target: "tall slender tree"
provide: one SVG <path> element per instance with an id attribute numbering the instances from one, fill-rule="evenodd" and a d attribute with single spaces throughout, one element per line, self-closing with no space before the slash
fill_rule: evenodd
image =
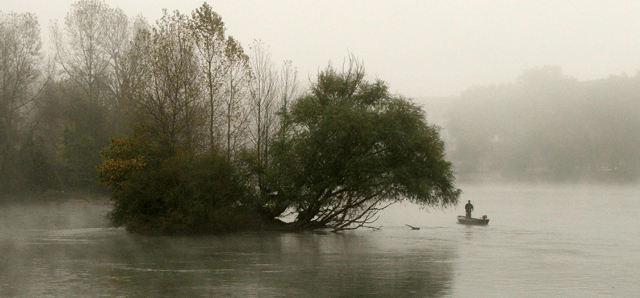
<path id="1" fill-rule="evenodd" d="M 224 81 L 224 100 L 225 106 L 224 119 L 226 126 L 225 135 L 227 158 L 231 160 L 234 152 L 244 145 L 246 140 L 245 136 L 248 120 L 248 115 L 244 102 L 246 98 L 248 84 L 250 79 L 250 75 L 249 57 L 245 54 L 241 44 L 232 37 L 230 35 L 227 39 L 224 55 L 224 70 L 225 74 Z"/>
<path id="2" fill-rule="evenodd" d="M 130 46 L 132 39 L 132 30 L 139 26 L 139 22 L 145 22 L 140 18 L 134 20 L 133 26 L 124 12 L 118 8 L 107 8 L 105 19 L 105 24 L 108 28 L 106 32 L 105 40 L 101 43 L 107 55 L 109 65 L 101 81 L 108 90 L 105 103 L 111 117 L 109 121 L 113 129 L 115 134 L 122 133 L 124 128 L 126 98 L 124 90 L 127 78 L 130 74 L 125 72 L 127 68 L 123 68 L 123 60 Z"/>
<path id="3" fill-rule="evenodd" d="M 278 76 L 272 61 L 271 56 L 266 47 L 261 41 L 256 40 L 252 43 L 251 48 L 250 63 L 252 75 L 249 85 L 249 108 L 251 119 L 251 127 L 249 132 L 252 150 L 255 156 L 255 170 L 257 173 L 257 181 L 259 189 L 263 189 L 263 176 L 265 168 L 268 166 L 269 146 L 275 134 L 278 121 L 276 121 L 276 113 L 279 108 L 278 96 L 279 88 Z"/>
<path id="4" fill-rule="evenodd" d="M 142 59 L 145 51 L 149 49 L 147 44 L 148 40 L 144 38 L 143 32 L 147 33 L 151 31 L 151 27 L 143 17 L 139 16 L 134 18 L 131 28 L 131 36 L 129 41 L 122 51 L 118 52 L 118 59 L 113 60 L 117 70 L 114 74 L 116 79 L 113 90 L 115 97 L 115 108 L 112 112 L 117 126 L 114 134 L 119 135 L 130 131 L 130 125 L 134 120 L 134 98 L 147 82 L 145 76 L 148 72 L 150 67 L 145 59 Z"/>
<path id="5" fill-rule="evenodd" d="M 292 61 L 288 60 L 283 62 L 283 65 L 280 74 L 280 84 L 279 93 L 281 105 L 280 113 L 281 117 L 280 138 L 283 139 L 288 131 L 289 119 L 289 113 L 290 103 L 299 96 L 300 93 L 297 75 L 298 75 L 297 69 L 293 68 Z"/>
<path id="6" fill-rule="evenodd" d="M 139 124 L 147 126 L 153 133 L 161 145 L 172 152 L 179 150 L 187 154 L 194 153 L 200 148 L 203 123 L 202 106 L 199 75 L 199 70 L 194 47 L 188 29 L 187 17 L 176 11 L 170 15 L 165 9 L 163 17 L 157 22 L 157 27 L 151 31 L 143 30 L 139 33 L 129 55 L 129 62 L 143 72 L 141 79 L 132 91 L 136 118 Z"/>
<path id="7" fill-rule="evenodd" d="M 225 33 L 225 28 L 221 16 L 214 12 L 209 4 L 205 3 L 192 13 L 189 26 L 197 50 L 196 52 L 203 79 L 205 93 L 207 112 L 207 122 L 209 149 L 213 149 L 218 147 L 222 140 L 222 128 L 223 122 L 221 122 L 223 109 L 222 104 L 222 91 L 224 75 Z"/>

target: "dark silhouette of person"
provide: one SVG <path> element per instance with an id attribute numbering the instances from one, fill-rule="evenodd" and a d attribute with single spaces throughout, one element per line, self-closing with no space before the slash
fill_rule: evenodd
<path id="1" fill-rule="evenodd" d="M 466 218 L 471 218 L 471 213 L 474 209 L 473 205 L 471 203 L 469 199 L 468 202 L 465 206 L 466 214 Z"/>

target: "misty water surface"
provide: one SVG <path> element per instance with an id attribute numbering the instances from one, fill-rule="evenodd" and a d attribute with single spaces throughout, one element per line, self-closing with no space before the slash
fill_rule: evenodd
<path id="1" fill-rule="evenodd" d="M 1 207 L 0 219 L 0 297 L 100 297 L 453 297 L 483 296 L 488 297 L 637 297 L 640 293 L 640 209 L 637 205 L 640 189 L 628 187 L 463 186 L 463 199 L 471 199 L 476 207 L 475 217 L 486 213 L 492 221 L 488 227 L 468 227 L 455 224 L 455 216 L 462 208 L 427 213 L 412 206 L 396 206 L 385 211 L 378 223 L 383 226 L 381 231 L 362 230 L 341 234 L 287 233 L 246 233 L 233 235 L 189 237 L 154 237 L 131 235 L 120 229 L 107 228 L 102 216 L 108 211 L 108 206 L 77 203 Z M 404 223 L 422 227 L 419 231 L 411 231 Z"/>

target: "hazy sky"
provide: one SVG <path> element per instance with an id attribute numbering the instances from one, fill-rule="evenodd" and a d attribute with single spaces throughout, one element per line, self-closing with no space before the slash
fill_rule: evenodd
<path id="1" fill-rule="evenodd" d="M 274 61 L 291 60 L 300 72 L 301 81 L 305 83 L 330 62 L 339 67 L 349 51 L 363 60 L 368 74 L 388 82 L 392 91 L 411 97 L 456 95 L 472 86 L 513 82 L 523 70 L 546 65 L 559 65 L 565 74 L 581 80 L 597 79 L 624 73 L 634 75 L 640 67 L 640 1 L 557 1 L 477 1 L 426 0 L 312 1 L 297 0 L 287 1 L 230 1 L 207 1 L 223 19 L 227 28 L 227 34 L 233 36 L 246 46 L 256 38 L 269 45 Z M 161 16 L 162 8 L 188 13 L 202 5 L 203 0 L 105 0 L 110 7 L 121 7 L 130 18 L 141 13 L 151 24 Z M 46 38 L 50 19 L 62 20 L 75 0 L 0 0 L 0 12 L 34 12 L 38 17 Z"/>

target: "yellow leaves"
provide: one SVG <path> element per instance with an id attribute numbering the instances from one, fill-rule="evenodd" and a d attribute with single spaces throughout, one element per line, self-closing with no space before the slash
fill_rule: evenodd
<path id="1" fill-rule="evenodd" d="M 140 153 L 140 145 L 136 137 L 124 137 L 116 136 L 111 139 L 110 144 L 108 148 L 100 152 L 104 160 L 103 164 L 97 167 L 100 183 L 102 185 L 121 186 L 130 174 L 134 172 L 143 170 L 146 166 L 145 159 Z"/>
<path id="2" fill-rule="evenodd" d="M 134 143 L 132 139 L 116 136 L 111 139 L 111 142 L 108 149 L 101 151 L 100 154 L 106 159 L 114 158 L 121 159 L 129 159 L 133 158 L 134 147 Z"/>
<path id="3" fill-rule="evenodd" d="M 143 157 L 136 158 L 124 160 L 108 159 L 104 161 L 102 165 L 98 167 L 98 171 L 100 176 L 100 185 L 107 185 L 116 186 L 125 180 L 125 177 L 129 174 L 133 172 L 143 170 L 147 164 L 143 161 Z"/>

